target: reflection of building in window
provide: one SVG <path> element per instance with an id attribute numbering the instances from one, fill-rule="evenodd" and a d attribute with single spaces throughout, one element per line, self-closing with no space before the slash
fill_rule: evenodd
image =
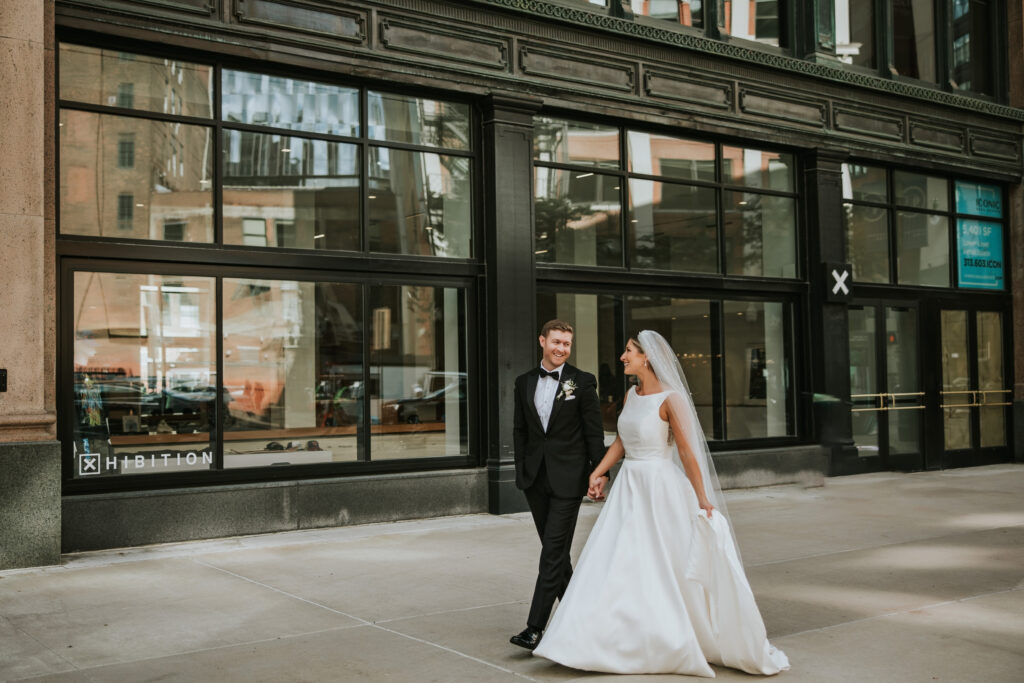
<path id="1" fill-rule="evenodd" d="M 120 231 L 131 231 L 133 226 L 134 212 L 134 196 L 130 193 L 119 193 L 117 200 L 117 226 Z"/>
<path id="2" fill-rule="evenodd" d="M 719 0 L 719 24 L 721 29 L 730 35 L 782 47 L 786 46 L 784 17 L 786 4 L 779 0 Z"/>
<path id="3" fill-rule="evenodd" d="M 120 134 L 118 142 L 118 158 L 117 163 L 119 168 L 126 169 L 133 168 L 135 164 L 135 149 L 134 134 L 129 133 L 127 134 Z"/>
<path id="4" fill-rule="evenodd" d="M 300 246 L 296 240 L 296 236 L 295 225 L 293 221 L 283 221 L 279 220 L 275 222 L 276 239 L 277 239 L 276 245 L 280 247 L 296 247 Z"/>
<path id="5" fill-rule="evenodd" d="M 935 28 L 933 0 L 896 0 L 893 4 L 893 36 L 894 60 L 897 72 L 901 75 L 934 82 L 936 78 L 935 49 Z"/>
<path id="6" fill-rule="evenodd" d="M 263 218 L 242 218 L 243 237 L 242 244 L 249 246 L 267 246 L 266 224 Z"/>
<path id="7" fill-rule="evenodd" d="M 970 34 L 965 34 L 954 39 L 953 44 L 953 59 L 954 67 L 961 66 L 970 62 Z"/>
<path id="8" fill-rule="evenodd" d="M 117 89 L 116 104 L 117 106 L 125 108 L 134 108 L 134 83 L 128 82 L 119 84 Z"/>
<path id="9" fill-rule="evenodd" d="M 835 0 L 835 40 L 837 57 L 844 63 L 870 67 L 874 66 L 873 51 L 873 6 L 851 0 Z"/>
<path id="10" fill-rule="evenodd" d="M 664 158 L 658 159 L 660 174 L 675 178 L 689 178 L 714 182 L 715 178 L 715 159 L 694 159 L 692 154 L 687 154 L 684 150 L 678 158 Z M 686 148 L 684 141 L 672 141 L 677 142 L 676 146 Z"/>
<path id="11" fill-rule="evenodd" d="M 983 0 L 955 0 L 953 4 L 953 16 L 951 36 L 953 79 L 957 89 L 970 90 L 991 94 L 993 85 L 991 62 L 991 46 L 986 50 L 985 38 L 989 35 L 991 19 L 990 8 L 992 4 Z M 971 44 L 971 34 L 975 35 L 973 54 Z"/>
<path id="12" fill-rule="evenodd" d="M 634 14 L 670 21 L 684 26 L 703 27 L 703 15 L 702 0 L 630 0 L 630 7 Z M 596 4 L 604 5 L 604 0 L 597 0 Z"/>
<path id="13" fill-rule="evenodd" d="M 163 239 L 169 241 L 185 241 L 185 231 L 187 223 L 179 220 L 168 220 L 164 222 L 163 231 Z"/>

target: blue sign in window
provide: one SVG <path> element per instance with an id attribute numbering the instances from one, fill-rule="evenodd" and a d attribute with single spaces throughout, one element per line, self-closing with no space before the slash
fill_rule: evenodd
<path id="1" fill-rule="evenodd" d="M 1000 290 L 1004 288 L 1004 270 L 1002 224 L 992 222 L 960 218 L 957 223 L 958 267 L 959 287 Z"/>
<path id="2" fill-rule="evenodd" d="M 956 180 L 955 187 L 957 213 L 975 215 L 994 218 L 1003 218 L 1003 207 L 1001 187 L 999 185 L 976 183 Z"/>

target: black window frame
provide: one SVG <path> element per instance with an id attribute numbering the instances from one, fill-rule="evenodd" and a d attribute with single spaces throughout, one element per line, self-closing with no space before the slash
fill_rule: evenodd
<path id="1" fill-rule="evenodd" d="M 1012 290 L 1012 270 L 1009 266 L 1010 242 L 1010 222 L 1007 187 L 1005 182 L 928 169 L 894 165 L 861 158 L 850 158 L 844 164 L 867 166 L 885 170 L 888 201 L 871 201 L 860 199 L 842 198 L 843 206 L 851 205 L 885 210 L 888 230 L 887 247 L 889 251 L 889 281 L 885 283 L 867 283 L 855 282 L 856 287 L 893 288 L 905 292 L 913 290 L 945 296 L 955 292 L 964 293 L 979 293 L 985 296 L 1009 295 Z M 948 224 L 949 286 L 920 285 L 900 282 L 898 278 L 898 240 L 895 218 L 902 211 L 946 217 Z M 1004 290 L 988 290 L 980 288 L 961 287 L 959 280 L 957 233 L 957 218 L 976 218 L 1002 225 L 1003 272 Z M 946 184 L 947 209 L 937 210 L 910 206 L 898 203 L 895 195 L 895 172 L 907 172 L 943 179 Z M 981 183 L 1000 187 L 1004 215 L 1000 218 L 986 217 L 956 211 L 956 181 Z M 843 238 L 847 261 L 850 260 L 847 230 L 844 226 Z"/>
<path id="2" fill-rule="evenodd" d="M 805 358 L 806 343 L 801 332 L 807 317 L 805 309 L 806 291 L 802 286 L 788 291 L 776 291 L 769 295 L 738 291 L 725 287 L 709 290 L 706 286 L 652 281 L 628 284 L 579 278 L 571 282 L 554 277 L 542 277 L 538 272 L 537 295 L 565 294 L 607 296 L 616 302 L 615 341 L 620 349 L 625 347 L 627 336 L 636 332 L 629 324 L 630 308 L 627 300 L 631 297 L 660 297 L 705 301 L 709 303 L 711 336 L 710 343 L 712 358 L 711 376 L 713 407 L 713 437 L 708 439 L 709 450 L 717 453 L 748 449 L 770 448 L 814 443 L 806 385 L 810 362 L 799 362 Z M 792 422 L 793 433 L 781 436 L 729 439 L 726 416 L 725 337 L 723 327 L 723 309 L 726 302 L 779 303 L 784 307 L 784 332 L 791 389 L 787 394 L 787 420 Z M 616 378 L 619 402 L 630 386 L 628 377 Z"/>
<path id="3" fill-rule="evenodd" d="M 62 100 L 59 95 L 59 58 L 55 67 L 58 86 L 54 122 L 55 139 L 59 141 L 60 110 L 66 109 L 175 123 L 197 124 L 213 129 L 213 242 L 186 242 L 60 234 L 60 187 L 55 212 L 57 236 L 58 433 L 62 441 L 63 489 L 69 494 L 151 490 L 161 488 L 437 470 L 482 466 L 486 459 L 483 395 L 479 376 L 482 336 L 475 323 L 481 318 L 484 241 L 482 118 L 478 103 L 464 94 L 414 86 L 407 87 L 364 78 L 248 60 L 219 53 L 58 28 L 57 49 L 64 43 L 112 51 L 123 56 L 136 54 L 211 65 L 214 110 L 208 118 Z M 177 274 L 216 278 L 216 336 L 217 376 L 222 378 L 223 352 L 222 283 L 224 277 L 361 283 L 365 302 L 374 283 L 458 288 L 465 294 L 464 316 L 459 322 L 464 335 L 467 382 L 467 454 L 463 456 L 428 456 L 419 458 L 160 473 L 126 477 L 77 478 L 73 476 L 74 347 L 73 288 L 75 271 L 139 274 Z M 223 243 L 222 149 L 224 129 L 250 130 L 294 137 L 357 142 L 363 150 L 374 146 L 467 157 L 472 165 L 470 177 L 471 257 L 456 258 L 370 252 L 366 248 L 366 195 L 363 191 L 359 251 L 333 251 L 280 247 L 250 247 Z M 221 71 L 235 69 L 276 76 L 339 84 L 360 89 L 360 136 L 356 138 L 316 134 L 298 130 L 233 123 L 221 120 Z M 366 126 L 367 91 L 393 92 L 400 87 L 401 94 L 467 104 L 470 111 L 468 149 L 454 149 L 370 139 Z M 223 464 L 223 408 L 215 400 L 217 452 L 215 465 Z M 361 154 L 360 173 L 365 187 L 367 155 Z M 58 142 L 55 177 L 60 178 L 60 151 Z M 364 372 L 369 373 L 370 356 L 364 356 Z"/>
<path id="4" fill-rule="evenodd" d="M 535 113 L 535 117 L 547 117 L 619 128 L 619 168 L 598 167 L 593 165 L 549 162 L 531 158 L 531 198 L 536 166 L 616 176 L 620 179 L 622 263 L 617 266 L 596 266 L 535 262 L 535 288 L 538 293 L 595 294 L 621 297 L 617 333 L 627 334 L 628 313 L 624 298 L 630 296 L 653 296 L 709 300 L 712 305 L 712 352 L 715 356 L 712 381 L 715 394 L 715 439 L 708 442 L 711 452 L 726 452 L 751 448 L 768 448 L 816 443 L 814 439 L 810 397 L 810 341 L 807 337 L 806 322 L 810 319 L 807 259 L 806 190 L 804 183 L 804 158 L 799 149 L 747 139 L 714 137 L 627 120 L 581 116 L 579 112 L 550 108 Z M 788 317 L 785 334 L 789 352 L 791 389 L 788 416 L 794 423 L 794 434 L 783 436 L 730 440 L 725 435 L 722 306 L 724 300 L 784 304 Z M 630 241 L 628 231 L 628 182 L 630 178 L 717 188 L 719 273 L 684 272 L 630 267 Z M 752 192 L 793 198 L 795 205 L 796 276 L 792 278 L 730 275 L 725 272 L 724 231 L 720 228 L 725 191 Z M 677 180 L 628 171 L 628 133 L 631 129 L 715 144 L 715 181 Z M 753 188 L 723 182 L 722 147 L 733 147 L 791 154 L 793 161 L 793 192 Z M 536 240 L 536 225 L 530 227 Z"/>
<path id="5" fill-rule="evenodd" d="M 788 147 L 770 144 L 762 145 L 750 140 L 740 140 L 683 134 L 677 129 L 668 129 L 642 125 L 631 122 L 600 120 L 561 110 L 546 110 L 535 115 L 536 119 L 546 117 L 618 128 L 619 158 L 618 168 L 600 167 L 583 163 L 564 163 L 532 159 L 532 168 L 541 167 L 579 173 L 617 177 L 621 210 L 619 218 L 621 263 L 613 266 L 577 265 L 559 262 L 537 262 L 538 269 L 595 269 L 599 271 L 662 274 L 681 277 L 714 278 L 732 278 L 740 281 L 799 282 L 806 278 L 804 264 L 805 237 L 801 218 L 804 202 L 801 184 L 802 165 L 798 151 Z M 716 204 L 717 271 L 680 271 L 632 266 L 633 242 L 630 232 L 629 205 L 629 183 L 631 179 L 659 182 L 676 186 L 709 188 L 715 190 Z M 792 278 L 728 274 L 725 249 L 724 216 L 725 192 L 747 193 L 794 199 L 795 274 Z M 640 173 L 628 169 L 628 132 L 644 132 L 715 145 L 714 180 L 683 179 Z M 729 147 L 790 154 L 793 160 L 792 173 L 793 191 L 786 191 L 758 188 L 727 182 L 724 176 L 723 147 Z M 531 184 L 536 174 L 531 171 Z M 536 226 L 532 228 L 536 240 Z"/>

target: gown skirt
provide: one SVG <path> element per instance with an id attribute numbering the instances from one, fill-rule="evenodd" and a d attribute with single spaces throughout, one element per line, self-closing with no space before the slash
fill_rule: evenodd
<path id="1" fill-rule="evenodd" d="M 698 506 L 696 496 L 682 468 L 671 461 L 677 451 L 667 443 L 667 425 L 656 414 L 665 393 L 643 396 L 632 393 L 618 423 L 627 454 L 579 559 L 571 581 L 534 654 L 576 669 L 623 674 L 670 673 L 715 677 L 709 662 L 757 674 L 774 674 L 790 667 L 786 655 L 769 644 L 761 617 L 723 515 L 709 517 Z"/>

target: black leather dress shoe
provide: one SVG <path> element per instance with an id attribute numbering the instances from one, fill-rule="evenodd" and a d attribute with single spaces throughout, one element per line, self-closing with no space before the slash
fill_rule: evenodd
<path id="1" fill-rule="evenodd" d="M 514 644 L 532 651 L 536 648 L 540 641 L 543 632 L 533 627 L 528 627 L 520 633 L 511 637 L 510 643 Z"/>

